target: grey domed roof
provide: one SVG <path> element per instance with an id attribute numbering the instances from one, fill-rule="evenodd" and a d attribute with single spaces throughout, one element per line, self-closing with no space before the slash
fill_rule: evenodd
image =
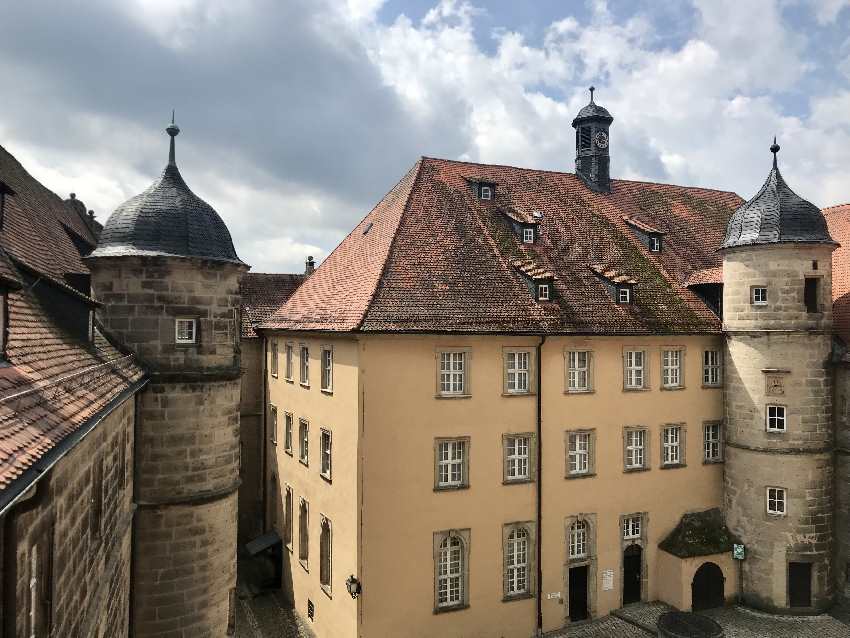
<path id="1" fill-rule="evenodd" d="M 727 223 L 726 236 L 720 248 L 729 248 L 739 246 L 784 243 L 818 243 L 835 244 L 829 233 L 824 216 L 818 207 L 794 193 L 783 179 L 774 156 L 774 165 L 761 189 L 756 196 L 738 208 Z M 771 149 L 774 153 L 778 152 L 779 147 L 775 142 Z"/>
<path id="2" fill-rule="evenodd" d="M 607 121 L 609 123 L 613 122 L 613 116 L 603 107 L 594 102 L 593 92 L 595 91 L 595 87 L 590 87 L 590 102 L 580 110 L 572 122 L 572 126 L 575 127 L 581 120 L 592 119 L 599 119 Z"/>
<path id="3" fill-rule="evenodd" d="M 235 251 L 230 234 L 225 224 L 213 208 L 193 193 L 182 178 L 174 160 L 174 138 L 180 130 L 173 122 L 167 130 L 171 138 L 169 162 L 159 179 L 144 191 L 118 207 L 105 224 L 97 247 L 89 257 L 136 256 L 165 256 L 188 257 L 242 263 Z"/>

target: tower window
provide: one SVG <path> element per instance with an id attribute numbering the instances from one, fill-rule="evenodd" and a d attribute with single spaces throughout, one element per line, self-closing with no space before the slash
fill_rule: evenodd
<path id="1" fill-rule="evenodd" d="M 768 405 L 766 408 L 766 427 L 768 432 L 786 432 L 786 410 L 785 406 L 775 405 Z"/>
<path id="2" fill-rule="evenodd" d="M 533 228 L 523 228 L 523 242 L 526 243 L 533 244 L 535 240 L 535 232 Z"/>
<path id="3" fill-rule="evenodd" d="M 591 143 L 592 135 L 590 126 L 586 126 L 579 129 L 579 135 L 580 141 L 579 146 L 580 150 L 589 150 L 591 147 Z"/>
<path id="4" fill-rule="evenodd" d="M 752 287 L 751 290 L 751 303 L 754 305 L 767 305 L 768 301 L 767 294 L 767 287 Z"/>
<path id="5" fill-rule="evenodd" d="M 767 513 L 771 515 L 784 516 L 786 513 L 786 491 L 784 488 L 774 487 L 768 487 L 766 491 Z"/>
<path id="6" fill-rule="evenodd" d="M 538 301 L 546 301 L 550 300 L 550 288 L 549 284 L 539 284 L 537 288 L 538 290 Z"/>
<path id="7" fill-rule="evenodd" d="M 177 344 L 192 344 L 196 343 L 196 319 L 177 318 L 175 324 L 175 340 Z"/>
<path id="8" fill-rule="evenodd" d="M 807 313 L 815 313 L 820 312 L 818 298 L 819 278 L 811 277 L 812 278 L 806 277 L 804 285 L 804 301 Z"/>

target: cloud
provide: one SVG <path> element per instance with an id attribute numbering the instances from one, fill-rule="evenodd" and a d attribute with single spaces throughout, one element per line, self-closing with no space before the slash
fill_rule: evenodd
<path id="1" fill-rule="evenodd" d="M 815 11 L 816 18 L 820 24 L 826 24 L 835 22 L 842 10 L 850 7 L 850 0 L 808 0 Z"/>

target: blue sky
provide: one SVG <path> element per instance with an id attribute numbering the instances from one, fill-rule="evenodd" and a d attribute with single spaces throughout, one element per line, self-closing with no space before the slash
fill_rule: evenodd
<path id="1" fill-rule="evenodd" d="M 757 192 L 771 164 L 768 148 L 774 134 L 779 137 L 783 175 L 799 193 L 821 206 L 850 201 L 850 0 L 658 0 L 654 1 L 312 0 L 81 0 L 72 4 L 35 0 L 6 6 L 6 20 L 17 27 L 0 40 L 0 82 L 5 89 L 0 111 L 0 143 L 50 188 L 64 196 L 74 190 L 103 220 L 123 201 L 146 187 L 161 171 L 168 151 L 164 127 L 174 107 L 183 132 L 178 139 L 178 164 L 193 190 L 212 204 L 229 224 L 239 254 L 258 271 L 298 271 L 309 253 L 321 260 L 421 154 L 566 171 L 574 170 L 572 116 L 587 100 L 587 86 L 598 86 L 597 99 L 616 117 L 610 133 L 613 176 L 734 190 L 746 198 Z"/>

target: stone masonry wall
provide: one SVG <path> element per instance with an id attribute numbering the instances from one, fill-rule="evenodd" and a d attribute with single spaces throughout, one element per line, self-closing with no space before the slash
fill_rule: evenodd
<path id="1" fill-rule="evenodd" d="M 130 398 L 107 417 L 41 480 L 34 496 L 18 505 L 7 517 L 13 517 L 6 526 L 5 541 L 16 543 L 15 579 L 16 585 L 15 638 L 29 638 L 30 634 L 68 638 L 120 638 L 128 636 L 131 530 L 132 523 L 134 399 Z M 30 609 L 30 559 L 33 547 L 37 548 L 40 588 L 37 630 L 30 632 L 28 625 Z M 95 494 L 95 466 L 103 462 L 102 515 L 93 522 L 92 505 Z"/>
<path id="2" fill-rule="evenodd" d="M 242 339 L 241 367 L 242 372 L 240 418 L 240 444 L 241 454 L 239 500 L 239 538 L 241 544 L 262 533 L 262 492 L 263 394 L 264 390 L 263 375 L 263 339 L 258 338 Z"/>
<path id="3" fill-rule="evenodd" d="M 835 368 L 835 385 L 836 445 L 837 443 L 835 474 L 836 495 L 835 544 L 835 560 L 836 592 L 846 600 L 850 601 L 850 368 L 846 364 Z"/>

